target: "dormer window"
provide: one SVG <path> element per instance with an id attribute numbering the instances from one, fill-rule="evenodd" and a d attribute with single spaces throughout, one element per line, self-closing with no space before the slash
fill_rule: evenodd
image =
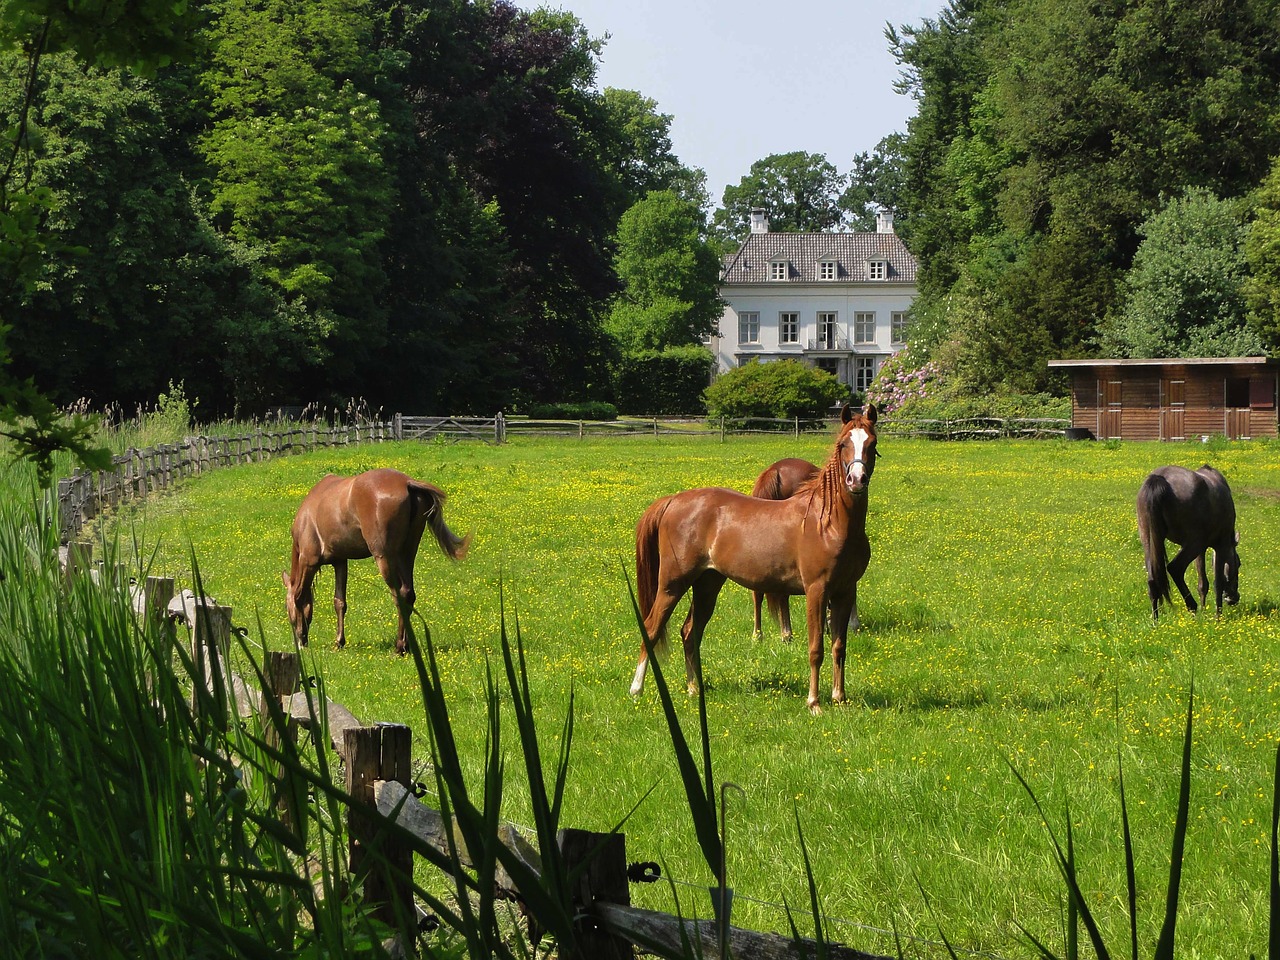
<path id="1" fill-rule="evenodd" d="M 788 262 L 785 260 L 774 260 L 770 262 L 770 280 L 778 281 L 787 280 L 789 275 Z"/>
<path id="2" fill-rule="evenodd" d="M 837 268 L 836 261 L 832 259 L 825 259 L 818 262 L 817 279 L 821 281 L 832 281 L 836 279 L 837 275 Z"/>
<path id="3" fill-rule="evenodd" d="M 870 260 L 868 263 L 868 279 L 873 280 L 886 280 L 888 273 L 888 265 L 886 260 Z"/>

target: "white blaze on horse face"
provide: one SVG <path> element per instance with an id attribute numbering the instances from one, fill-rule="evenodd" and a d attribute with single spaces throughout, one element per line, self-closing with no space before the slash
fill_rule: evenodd
<path id="1" fill-rule="evenodd" d="M 850 492 L 857 493 L 863 491 L 869 478 L 868 446 L 870 439 L 869 433 L 860 427 L 850 431 L 847 438 L 853 450 L 853 458 L 846 463 L 846 485 Z"/>

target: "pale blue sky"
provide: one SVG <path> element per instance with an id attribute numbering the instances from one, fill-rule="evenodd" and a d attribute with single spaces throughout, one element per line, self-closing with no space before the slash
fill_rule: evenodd
<path id="1" fill-rule="evenodd" d="M 853 154 L 871 150 L 886 134 L 905 130 L 915 102 L 894 92 L 893 84 L 900 74 L 883 34 L 886 23 L 915 25 L 938 16 L 945 0 L 728 0 L 514 0 L 522 8 L 548 7 L 572 11 L 593 36 L 610 35 L 598 73 L 598 85 L 636 90 L 656 101 L 660 112 L 673 116 L 672 145 L 683 163 L 705 169 L 713 202 L 718 206 L 725 186 L 738 183 L 754 162 L 771 154 L 802 151 L 824 155 L 842 173 L 849 172 Z"/>

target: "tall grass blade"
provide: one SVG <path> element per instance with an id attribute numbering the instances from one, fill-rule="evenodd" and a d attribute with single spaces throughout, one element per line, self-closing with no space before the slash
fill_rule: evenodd
<path id="1" fill-rule="evenodd" d="M 1069 896 L 1067 907 L 1067 960 L 1078 960 L 1079 954 L 1079 911 L 1075 897 Z M 1070 813 L 1069 802 L 1064 807 L 1066 826 L 1067 856 L 1067 869 L 1072 876 L 1077 876 L 1074 845 L 1074 831 Z"/>
<path id="2" fill-rule="evenodd" d="M 724 878 L 720 876 L 723 859 L 723 851 L 715 805 L 705 711 L 705 697 L 699 676 L 699 708 L 705 770 L 705 785 L 679 721 L 669 689 L 644 626 L 629 574 L 623 566 L 635 618 L 647 653 L 649 667 L 652 672 L 668 727 L 680 777 L 685 790 L 699 845 L 707 865 L 724 887 Z"/>
<path id="3" fill-rule="evenodd" d="M 1123 757 L 1117 749 L 1117 758 L 1119 777 L 1119 788 L 1126 869 L 1127 899 L 1129 918 L 1131 954 L 1132 960 L 1138 960 L 1137 898 L 1136 872 L 1130 820 L 1128 812 L 1123 767 Z"/>
<path id="4" fill-rule="evenodd" d="M 1178 803 L 1170 862 L 1170 873 L 1166 899 L 1165 916 L 1154 954 L 1154 960 L 1173 960 L 1176 918 L 1188 822 L 1191 762 L 1194 686 L 1194 679 L 1189 690 L 1181 766 L 1181 772 Z"/>
<path id="5" fill-rule="evenodd" d="M 1268 952 L 1269 960 L 1280 960 L 1280 745 L 1278 743 L 1273 782 L 1273 802 L 1271 830 L 1270 881 L 1270 907 Z"/>
<path id="6" fill-rule="evenodd" d="M 1095 919 L 1092 915 L 1079 884 L 1074 863 L 1069 861 L 1053 829 L 1044 813 L 1041 803 L 1035 793 L 1010 760 L 1005 759 L 1014 775 L 1030 797 L 1040 816 L 1052 843 L 1060 873 L 1066 883 L 1071 900 L 1078 908 L 1080 918 L 1088 933 L 1098 960 L 1110 960 L 1110 956 Z"/>

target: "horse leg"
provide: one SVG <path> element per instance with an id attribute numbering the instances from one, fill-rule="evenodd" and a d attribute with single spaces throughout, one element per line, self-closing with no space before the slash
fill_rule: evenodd
<path id="1" fill-rule="evenodd" d="M 783 643 L 790 643 L 793 639 L 793 630 L 790 615 L 790 596 L 786 594 L 777 594 L 775 599 L 777 603 L 778 619 L 780 630 L 780 638 Z"/>
<path id="2" fill-rule="evenodd" d="M 345 631 L 345 618 L 347 607 L 346 595 L 348 575 L 348 561 L 344 559 L 335 559 L 333 563 L 335 578 L 334 606 L 336 621 L 336 649 L 342 649 L 346 642 Z"/>
<path id="3" fill-rule="evenodd" d="M 823 588 L 819 586 L 812 586 L 806 592 L 806 613 L 809 643 L 810 680 L 807 704 L 809 711 L 816 716 L 821 713 L 818 690 L 820 670 L 824 654 L 823 644 L 826 615 L 826 600 Z"/>
<path id="4" fill-rule="evenodd" d="M 723 575 L 708 570 L 693 584 L 690 609 L 682 635 L 686 664 L 687 689 L 690 695 L 695 695 L 700 691 L 701 679 L 700 648 L 705 627 L 713 614 L 718 595 L 726 579 Z"/>
<path id="5" fill-rule="evenodd" d="M 1206 562 L 1205 551 L 1196 556 L 1194 561 L 1198 577 L 1198 587 L 1200 603 L 1201 608 L 1205 607 L 1208 595 L 1209 585 L 1206 570 Z M 1219 616 L 1221 612 L 1220 595 L 1220 591 L 1218 597 L 1219 600 L 1217 610 Z"/>
<path id="6" fill-rule="evenodd" d="M 656 656 L 662 652 L 666 645 L 665 633 L 670 616 L 687 587 L 681 585 L 678 590 L 673 589 L 673 584 L 658 590 L 653 606 L 642 624 L 645 634 L 649 639 L 649 643 L 642 642 L 640 649 L 637 666 L 629 692 L 634 697 L 642 692 L 647 672 L 649 648 L 650 643 Z"/>
<path id="7" fill-rule="evenodd" d="M 832 686 L 832 702 L 837 704 L 846 703 L 845 678 L 846 637 L 849 623 L 856 619 L 856 601 L 832 600 L 830 616 L 832 664 L 833 677 Z"/>
<path id="8" fill-rule="evenodd" d="M 407 644 L 406 638 L 408 621 L 412 613 L 416 598 L 412 582 L 412 570 L 406 570 L 399 564 L 387 557 L 380 556 L 376 558 L 380 573 L 391 591 L 397 607 L 398 619 L 396 646 L 397 653 L 403 656 L 406 652 Z"/>
<path id="9" fill-rule="evenodd" d="M 1221 617 L 1224 590 L 1225 558 L 1220 555 L 1220 551 L 1215 548 L 1214 553 L 1214 582 L 1215 610 L 1216 616 Z"/>
<path id="10" fill-rule="evenodd" d="M 753 607 L 753 627 L 752 642 L 758 642 L 762 640 L 762 621 L 761 612 L 764 599 L 764 594 L 758 591 L 752 591 Z"/>
<path id="11" fill-rule="evenodd" d="M 1197 605 L 1185 582 L 1184 575 L 1186 569 L 1193 559 L 1187 548 L 1183 547 L 1175 557 L 1169 561 L 1166 568 L 1168 575 L 1181 594 L 1189 611 L 1193 612 L 1197 611 Z"/>

